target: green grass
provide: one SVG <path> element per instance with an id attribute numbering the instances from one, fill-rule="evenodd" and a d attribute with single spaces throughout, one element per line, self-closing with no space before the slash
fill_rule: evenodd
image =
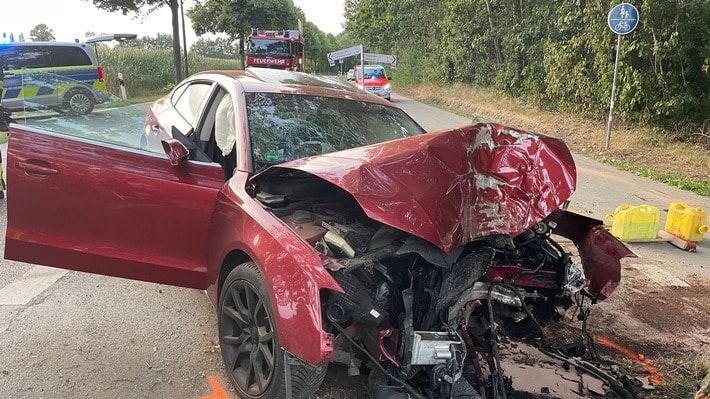
<path id="1" fill-rule="evenodd" d="M 662 358 L 656 362 L 664 379 L 663 383 L 658 385 L 652 397 L 655 398 L 680 399 L 692 399 L 701 382 L 710 371 L 710 358 L 697 356 L 699 357 L 689 359 L 687 358 Z"/>
<path id="2" fill-rule="evenodd" d="M 651 170 L 645 167 L 640 166 L 628 161 L 613 160 L 602 158 L 601 161 L 620 170 L 628 171 L 637 175 L 666 184 L 670 186 L 695 193 L 702 196 L 710 196 L 710 182 L 707 181 L 703 182 L 691 180 L 683 177 L 675 176 L 664 173 Z"/>

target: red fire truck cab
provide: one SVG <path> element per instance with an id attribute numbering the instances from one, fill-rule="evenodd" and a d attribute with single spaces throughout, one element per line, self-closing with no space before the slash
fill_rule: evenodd
<path id="1" fill-rule="evenodd" d="M 253 28 L 251 34 L 246 43 L 246 66 L 270 68 L 299 71 L 303 71 L 303 60 L 304 48 L 302 36 L 298 30 L 282 30 L 282 31 Z"/>

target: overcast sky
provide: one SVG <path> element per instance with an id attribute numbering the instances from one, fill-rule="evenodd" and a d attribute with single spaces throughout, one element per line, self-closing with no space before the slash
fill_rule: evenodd
<path id="1" fill-rule="evenodd" d="M 125 16 L 120 13 L 110 13 L 96 8 L 90 0 L 2 0 L 0 30 L 8 35 L 12 32 L 17 40 L 21 31 L 28 40 L 30 30 L 42 22 L 52 29 L 57 41 L 73 41 L 77 38 L 84 39 L 86 32 L 103 33 L 135 33 L 141 36 L 154 36 L 158 33 L 171 34 L 170 10 L 165 7 L 145 18 L 136 18 L 132 15 Z M 307 19 L 315 24 L 324 32 L 335 34 L 341 32 L 344 21 L 343 10 L 343 0 L 294 0 L 295 4 L 303 10 Z M 190 46 L 197 39 L 186 16 L 187 34 L 187 41 Z M 185 0 L 185 8 L 188 9 L 194 4 L 194 0 Z"/>

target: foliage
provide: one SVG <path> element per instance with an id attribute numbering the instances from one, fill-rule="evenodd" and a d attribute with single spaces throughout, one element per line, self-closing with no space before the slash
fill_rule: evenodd
<path id="1" fill-rule="evenodd" d="M 172 45 L 173 40 L 172 35 L 159 33 L 155 36 L 145 36 L 139 37 L 133 40 L 128 40 L 121 42 L 121 46 L 125 47 L 147 49 L 170 49 Z"/>
<path id="2" fill-rule="evenodd" d="M 631 162 L 621 161 L 610 159 L 602 159 L 603 162 L 613 166 L 620 170 L 628 171 L 634 173 L 635 175 L 644 177 L 678 188 L 682 190 L 689 191 L 702 196 L 710 196 L 710 182 L 706 181 L 702 182 L 690 179 L 680 176 L 676 176 L 652 170 L 646 167 L 637 165 Z"/>
<path id="3" fill-rule="evenodd" d="M 334 51 L 340 48 L 335 37 L 331 34 L 326 34 L 318 29 L 312 22 L 307 21 L 303 24 L 305 43 L 305 71 L 318 74 L 326 74 L 331 70 L 326 56 L 328 52 Z"/>
<path id="4" fill-rule="evenodd" d="M 30 30 L 30 41 L 55 41 L 56 39 L 53 33 L 53 29 L 51 29 L 45 24 L 39 24 Z"/>
<path id="5" fill-rule="evenodd" d="M 180 0 L 91 0 L 96 7 L 107 11 L 114 12 L 119 11 L 126 15 L 133 13 L 139 14 L 144 13 L 150 13 L 167 4 L 171 11 L 172 37 L 172 50 L 174 74 L 174 80 L 176 83 L 182 80 L 181 48 L 180 43 L 178 12 L 180 4 Z"/>
<path id="6" fill-rule="evenodd" d="M 173 70 L 171 65 L 172 53 L 170 49 L 145 49 L 133 48 L 122 45 L 111 48 L 101 48 L 100 61 L 106 75 L 107 90 L 111 93 L 117 95 L 120 91 L 117 75 L 120 71 L 123 75 L 125 87 L 129 97 L 156 97 L 165 93 L 174 85 Z M 205 70 L 220 69 L 239 69 L 239 62 L 235 60 L 230 60 L 206 57 L 191 51 L 188 56 L 188 61 L 191 73 Z"/>
<path id="7" fill-rule="evenodd" d="M 413 84 L 426 82 L 463 83 L 491 87 L 501 93 L 522 98 L 542 106 L 571 111 L 600 118 L 608 112 L 614 74 L 617 37 L 607 26 L 607 14 L 618 1 L 570 0 L 551 2 L 544 0 L 444 0 L 435 3 L 412 0 L 345 0 L 346 35 L 351 41 L 363 43 L 369 51 L 398 54 L 398 80 Z M 701 124 L 710 113 L 710 11 L 710 0 L 643 0 L 636 3 L 640 17 L 637 29 L 622 38 L 615 112 L 626 121 L 673 129 Z"/>
<path id="8" fill-rule="evenodd" d="M 195 31 L 199 35 L 207 33 L 226 33 L 231 39 L 244 38 L 253 27 L 268 29 L 292 29 L 296 27 L 299 18 L 304 19 L 302 12 L 295 7 L 292 0 L 208 0 L 203 3 L 198 2 L 195 6 L 186 11 L 191 20 Z"/>
<path id="9" fill-rule="evenodd" d="M 191 46 L 190 51 L 206 57 L 237 60 L 240 56 L 239 49 L 239 44 L 233 40 L 226 38 L 206 39 L 204 38 L 200 38 Z"/>
<path id="10" fill-rule="evenodd" d="M 225 33 L 228 37 L 227 42 L 242 40 L 247 37 L 253 27 L 272 30 L 296 29 L 300 20 L 303 26 L 303 35 L 305 46 L 304 64 L 306 72 L 324 74 L 331 70 L 325 54 L 341 48 L 337 39 L 331 34 L 326 34 L 317 28 L 315 24 L 307 20 L 302 10 L 294 5 L 293 0 L 207 0 L 203 3 L 198 3 L 187 11 L 187 15 L 191 18 L 195 32 L 199 35 L 207 33 Z M 197 50 L 203 54 L 209 50 L 200 45 Z"/>

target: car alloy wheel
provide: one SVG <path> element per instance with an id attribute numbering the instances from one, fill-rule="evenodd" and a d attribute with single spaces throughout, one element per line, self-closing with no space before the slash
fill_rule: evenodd
<path id="1" fill-rule="evenodd" d="M 83 89 L 74 89 L 67 94 L 66 105 L 70 114 L 81 115 L 88 114 L 92 112 L 95 104 L 95 101 L 93 97 L 87 90 Z"/>
<path id="2" fill-rule="evenodd" d="M 258 268 L 253 262 L 246 262 L 235 267 L 229 274 L 223 284 L 219 302 L 218 323 L 221 351 L 226 369 L 240 397 L 244 399 L 275 399 L 285 397 L 287 387 L 285 365 L 285 351 L 280 347 L 271 301 Z M 327 370 L 327 362 L 316 366 L 292 356 L 289 361 L 291 398 L 296 399 L 307 398 L 310 394 L 316 391 L 323 381 Z"/>
<path id="3" fill-rule="evenodd" d="M 232 380 L 240 394 L 251 398 L 272 396 L 264 395 L 273 388 L 275 376 L 281 374 L 283 369 L 283 354 L 279 347 L 269 299 L 260 275 L 253 262 L 239 265 L 232 271 L 225 282 L 219 308 L 219 320 L 220 342 L 224 361 Z"/>

